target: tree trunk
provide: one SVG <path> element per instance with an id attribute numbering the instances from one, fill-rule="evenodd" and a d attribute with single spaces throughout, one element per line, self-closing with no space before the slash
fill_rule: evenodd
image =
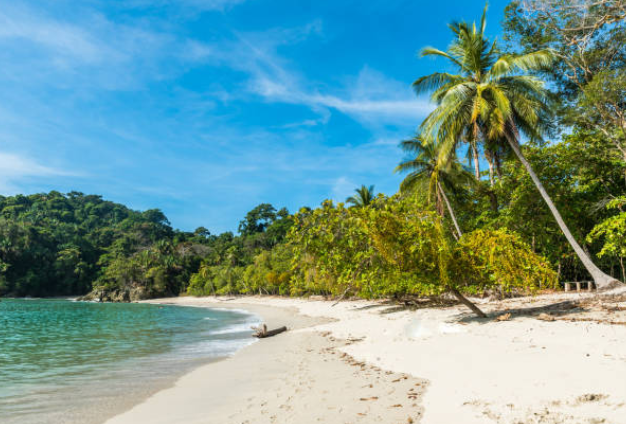
<path id="1" fill-rule="evenodd" d="M 493 189 L 494 188 L 491 188 L 487 189 L 487 196 L 489 197 L 491 209 L 492 211 L 497 212 L 499 208 L 498 199 L 496 194 Z"/>
<path id="2" fill-rule="evenodd" d="M 475 142 L 470 143 L 472 151 L 474 165 L 475 175 L 477 181 L 480 181 L 480 172 L 479 157 L 478 150 L 477 146 Z"/>
<path id="3" fill-rule="evenodd" d="M 442 203 L 441 190 L 438 190 L 436 194 L 437 198 L 436 205 L 437 212 L 443 219 L 445 215 L 443 205 Z M 438 187 L 439 189 L 439 182 L 437 182 Z"/>
<path id="4" fill-rule="evenodd" d="M 487 315 L 483 312 L 473 303 L 466 298 L 455 288 L 454 287 L 451 291 L 459 301 L 470 309 L 480 318 L 487 318 Z"/>
<path id="5" fill-rule="evenodd" d="M 489 177 L 490 185 L 492 188 L 495 184 L 494 165 L 494 157 L 491 153 L 487 154 L 485 151 L 489 169 Z"/>
<path id="6" fill-rule="evenodd" d="M 497 152 L 497 150 L 494 154 L 495 167 L 496 173 L 499 179 L 502 179 L 502 174 L 501 163 L 500 158 Z"/>
<path id="7" fill-rule="evenodd" d="M 619 283 L 616 279 L 606 274 L 597 267 L 574 238 L 541 182 L 522 152 L 518 141 L 507 137 L 507 140 L 520 161 L 526 169 L 541 195 L 548 206 L 564 235 L 583 264 L 593 279 L 598 289 L 609 288 Z"/>
<path id="8" fill-rule="evenodd" d="M 494 168 L 495 168 L 494 161 L 494 154 L 487 149 L 485 149 L 485 156 L 488 163 L 490 188 L 487 193 L 490 199 L 491 208 L 494 212 L 498 212 L 498 200 L 494 190 L 495 181 Z"/>
<path id="9" fill-rule="evenodd" d="M 446 205 L 450 215 L 459 238 L 462 236 L 462 232 L 456 218 L 455 214 L 447 197 L 439 181 L 437 181 L 437 186 L 440 193 Z"/>

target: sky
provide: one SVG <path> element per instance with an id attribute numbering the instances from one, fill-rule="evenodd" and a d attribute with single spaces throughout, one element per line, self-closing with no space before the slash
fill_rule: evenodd
<path id="1" fill-rule="evenodd" d="M 417 97 L 410 88 L 416 78 L 445 68 L 445 64 L 429 58 L 418 59 L 418 51 L 427 45 L 445 49 L 452 38 L 446 25 L 453 20 L 479 20 L 485 2 L 476 0 L 148 0 L 73 0 L 37 1 L 0 0 L 0 195 L 77 191 L 97 195 L 139 210 L 160 208 L 176 228 L 189 231 L 203 225 L 213 233 L 233 231 L 246 212 L 263 202 L 295 212 L 302 206 L 316 207 L 326 198 L 342 201 L 361 185 L 375 185 L 376 192 L 395 194 L 402 177 L 392 171 L 404 156 L 397 143 L 411 136 L 432 107 L 427 97 Z M 487 32 L 498 37 L 506 0 L 490 1 Z"/>

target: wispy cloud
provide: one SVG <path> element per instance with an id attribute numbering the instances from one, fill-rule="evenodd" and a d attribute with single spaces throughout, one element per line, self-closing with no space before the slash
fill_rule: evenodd
<path id="1" fill-rule="evenodd" d="M 82 87 L 110 90 L 121 90 L 135 89 L 150 81 L 158 80 L 171 75 L 174 69 L 184 64 L 179 53 L 183 41 L 175 34 L 169 33 L 150 20 L 127 23 L 113 21 L 103 14 L 87 8 L 76 7 L 76 12 L 70 17 L 48 14 L 42 10 L 24 5 L 6 4 L 0 0 L 0 58 L 3 64 L 2 74 L 5 78 L 20 81 L 27 81 L 31 85 L 41 83 L 48 87 L 71 87 L 76 90 Z M 176 69 L 173 75 L 178 75 L 183 69 Z"/>
<path id="2" fill-rule="evenodd" d="M 322 34 L 323 25 L 317 21 L 301 28 L 275 29 L 260 33 L 237 33 L 235 40 L 225 40 L 213 45 L 208 45 L 197 42 L 190 42 L 189 54 L 193 59 L 228 67 L 249 75 L 244 87 L 248 93 L 260 96 L 266 101 L 308 106 L 322 115 L 329 109 L 335 110 L 350 116 L 363 123 L 372 124 L 393 124 L 414 122 L 423 117 L 433 109 L 431 103 L 426 98 L 416 98 L 409 85 L 392 79 L 364 65 L 357 76 L 345 79 L 345 85 L 337 88 L 322 87 L 320 83 L 309 80 L 277 50 L 283 47 L 303 42 L 309 37 Z"/>
<path id="3" fill-rule="evenodd" d="M 341 112 L 367 124 L 398 124 L 423 117 L 432 108 L 427 100 L 415 98 L 408 85 L 394 80 L 366 66 L 353 78 L 344 78 L 345 86 L 332 88 L 308 79 L 293 63 L 280 54 L 280 50 L 323 35 L 323 23 L 319 19 L 296 28 L 275 28 L 258 32 L 233 32 L 231 37 L 211 43 L 207 43 L 153 28 L 143 22 L 134 25 L 112 22 L 101 14 L 84 12 L 79 23 L 64 21 L 44 14 L 27 7 L 7 6 L 0 9 L 0 45 L 15 52 L 4 73 L 11 78 L 27 79 L 32 83 L 42 78 L 50 85 L 50 72 L 56 72 L 56 84 L 63 86 L 70 84 L 75 88 L 81 83 L 109 90 L 137 88 L 148 81 L 164 79 L 177 75 L 195 64 L 206 63 L 244 73 L 248 76 L 243 86 L 244 93 L 259 96 L 265 101 L 307 106 L 322 116 L 328 116 L 329 109 Z M 186 0 L 185 5 L 216 9 L 231 6 L 239 2 L 231 0 L 196 1 Z M 29 44 L 28 54 L 21 54 L 20 42 Z M 164 0 L 152 5 L 170 5 L 172 1 Z M 130 5 L 140 6 L 143 1 L 136 1 Z M 325 123 L 325 119 L 308 121 Z"/>
<path id="4" fill-rule="evenodd" d="M 13 153 L 0 152 L 0 192 L 7 193 L 14 193 L 18 191 L 19 183 L 28 178 L 45 178 L 61 176 L 71 176 L 76 175 L 69 172 L 49 167 L 41 164 L 35 160 L 25 155 Z"/>
<path id="5" fill-rule="evenodd" d="M 11 42 L 25 40 L 45 47 L 59 56 L 64 55 L 71 56 L 89 62 L 100 60 L 102 47 L 97 45 L 91 38 L 89 34 L 79 27 L 69 24 L 65 24 L 33 14 L 27 10 L 16 8 L 4 8 L 0 9 L 0 39 L 7 39 Z"/>
<path id="6" fill-rule="evenodd" d="M 332 188 L 332 198 L 338 202 L 344 202 L 346 198 L 350 196 L 353 192 L 357 184 L 345 176 L 341 176 L 334 181 Z"/>

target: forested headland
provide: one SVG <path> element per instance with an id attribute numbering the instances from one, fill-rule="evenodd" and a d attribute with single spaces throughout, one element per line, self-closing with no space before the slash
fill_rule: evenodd
<path id="1" fill-rule="evenodd" d="M 405 177 L 397 193 L 375 193 L 373 186 L 359 188 L 343 204 L 327 200 L 315 208 L 304 207 L 295 213 L 260 204 L 243 217 L 236 233 L 211 234 L 204 226 L 190 233 L 173 229 L 160 210 L 138 212 L 96 196 L 73 192 L 0 197 L 0 295 L 39 296 L 87 294 L 106 300 L 129 300 L 166 295 L 259 294 L 385 297 L 437 296 L 449 291 L 463 301 L 463 294 L 527 292 L 560 287 L 559 282 L 593 279 L 600 288 L 626 280 L 626 54 L 626 6 L 622 1 L 568 2 L 511 2 L 505 13 L 503 41 L 490 40 L 485 33 L 486 16 L 476 23 L 457 22 L 450 24 L 451 45 L 424 48 L 420 54 L 448 61 L 439 73 L 418 77 L 413 85 L 418 94 L 429 94 L 436 108 L 400 146 L 407 157 L 395 170 Z"/>

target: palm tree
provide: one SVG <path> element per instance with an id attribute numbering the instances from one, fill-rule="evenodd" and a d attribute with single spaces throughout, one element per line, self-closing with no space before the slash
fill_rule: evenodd
<path id="1" fill-rule="evenodd" d="M 346 199 L 346 203 L 350 204 L 354 207 L 365 207 L 371 204 L 375 196 L 374 191 L 374 185 L 367 187 L 363 184 L 359 189 L 355 189 L 356 195 L 351 196 Z"/>
<path id="2" fill-rule="evenodd" d="M 203 280 L 203 281 L 208 282 L 210 283 L 211 287 L 211 294 L 215 296 L 215 287 L 213 283 L 213 277 L 210 265 L 206 263 L 202 263 L 200 267 L 198 272 Z"/>
<path id="3" fill-rule="evenodd" d="M 462 22 L 449 25 L 456 38 L 446 52 L 429 47 L 422 50 L 422 56 L 433 56 L 446 58 L 459 73 L 454 74 L 439 72 L 417 79 L 413 85 L 418 94 L 432 91 L 431 99 L 437 106 L 421 125 L 422 134 L 442 142 L 439 163 L 445 163 L 453 155 L 459 142 L 480 143 L 484 146 L 491 146 L 495 143 L 504 142 L 515 154 L 526 169 L 568 241 L 594 280 L 598 288 L 607 288 L 617 281 L 603 272 L 596 266 L 574 238 L 532 167 L 521 151 L 520 135 L 539 140 L 549 127 L 549 117 L 548 94 L 541 80 L 526 73 L 545 68 L 554 62 L 554 54 L 547 49 L 522 55 L 502 55 L 495 41 L 491 43 L 485 35 L 486 6 L 479 27 Z"/>
<path id="4" fill-rule="evenodd" d="M 439 163 L 439 145 L 434 143 L 428 143 L 419 135 L 412 139 L 401 142 L 402 149 L 410 153 L 416 154 L 416 158 L 401 162 L 396 168 L 395 172 L 410 172 L 402 182 L 400 187 L 402 191 L 409 189 L 417 189 L 421 191 L 427 191 L 430 199 L 436 197 L 437 210 L 443 218 L 443 208 L 442 201 L 446 205 L 456 232 L 452 231 L 456 240 L 463 236 L 455 214 L 444 188 L 453 191 L 457 191 L 459 186 L 466 184 L 474 184 L 473 175 L 468 171 L 456 160 L 449 160 L 443 165 Z M 465 297 L 455 287 L 450 290 L 460 302 L 467 306 L 481 318 L 487 317 L 479 308 Z"/>
<path id="5" fill-rule="evenodd" d="M 395 172 L 410 172 L 402 182 L 400 187 L 402 191 L 416 189 L 422 191 L 428 191 L 430 199 L 436 198 L 436 207 L 440 215 L 443 216 L 443 203 L 447 208 L 456 231 L 455 236 L 457 240 L 463 235 L 450 202 L 446 194 L 446 190 L 455 191 L 459 185 L 472 181 L 472 176 L 458 161 L 450 161 L 442 165 L 438 163 L 439 153 L 439 146 L 433 143 L 426 143 L 422 136 L 418 135 L 412 139 L 403 141 L 400 147 L 405 151 L 416 155 L 416 157 L 402 162 L 396 167 Z"/>

